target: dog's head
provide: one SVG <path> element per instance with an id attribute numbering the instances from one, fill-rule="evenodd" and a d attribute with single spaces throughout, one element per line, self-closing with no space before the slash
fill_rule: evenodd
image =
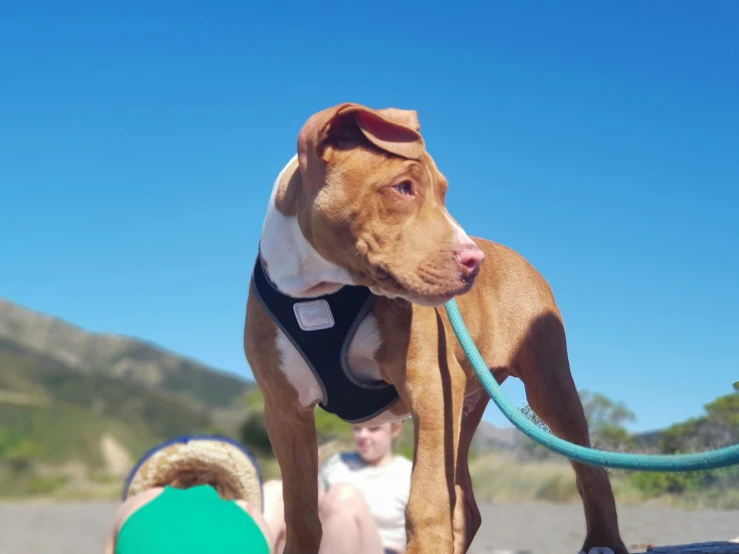
<path id="1" fill-rule="evenodd" d="M 484 255 L 449 214 L 445 206 L 447 182 L 425 149 L 416 112 L 396 109 L 373 110 L 359 104 L 345 103 L 314 114 L 300 130 L 297 144 L 301 187 L 290 203 L 305 237 L 321 256 L 349 272 L 356 283 L 368 286 L 375 294 L 401 298 L 424 305 L 440 305 L 456 295 L 467 292 L 474 282 Z"/>

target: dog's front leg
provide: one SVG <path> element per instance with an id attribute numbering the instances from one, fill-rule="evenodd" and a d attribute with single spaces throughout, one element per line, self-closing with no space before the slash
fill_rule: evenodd
<path id="1" fill-rule="evenodd" d="M 407 369 L 403 400 L 410 409 L 414 426 L 415 451 L 410 496 L 406 512 L 406 526 L 408 542 L 406 554 L 450 554 L 454 553 L 453 515 L 455 496 L 455 477 L 458 458 L 458 449 L 466 380 L 462 370 L 455 361 L 446 359 L 447 353 L 441 320 L 437 320 L 440 344 L 437 354 L 431 346 L 433 341 L 418 341 L 424 348 L 411 357 L 411 364 Z"/>
<path id="2" fill-rule="evenodd" d="M 465 398 L 463 411 L 456 469 L 455 488 L 455 499 L 453 517 L 454 554 L 463 554 L 467 552 L 481 524 L 481 516 L 474 495 L 469 467 L 469 450 L 476 431 L 489 400 L 487 393 L 483 389 Z"/>
<path id="3" fill-rule="evenodd" d="M 318 475 L 317 436 L 313 411 L 302 408 L 296 403 L 265 394 L 265 421 L 268 435 L 281 470 L 286 532 L 284 554 L 318 554 L 322 535 L 322 529 L 318 514 Z"/>
<path id="4" fill-rule="evenodd" d="M 285 355 L 278 346 L 279 332 L 256 298 L 252 284 L 248 299 L 244 335 L 244 345 L 246 358 L 264 398 L 265 423 L 269 439 L 281 471 L 286 534 L 285 541 L 285 554 L 318 554 L 322 535 L 322 529 L 318 514 L 318 464 L 317 439 L 312 398 L 310 394 L 302 399 L 296 387 L 292 384 L 282 366 L 285 362 Z M 294 377 L 311 373 L 305 365 L 305 370 L 301 375 L 300 368 L 288 367 Z"/>
<path id="5" fill-rule="evenodd" d="M 454 491 L 453 477 L 454 471 L 454 461 L 449 459 L 447 443 L 451 441 L 446 437 L 443 407 L 438 405 L 438 414 L 432 413 L 431 407 L 412 410 L 412 420 L 414 424 L 415 442 L 414 466 L 411 481 L 411 490 L 406 512 L 407 547 L 406 554 L 423 554 L 431 552 L 442 554 L 453 554 L 453 538 L 450 518 Z"/>

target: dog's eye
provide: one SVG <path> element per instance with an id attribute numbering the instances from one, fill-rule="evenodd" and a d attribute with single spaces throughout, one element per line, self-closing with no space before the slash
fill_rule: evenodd
<path id="1" fill-rule="evenodd" d="M 404 181 L 393 186 L 393 188 L 400 194 L 406 196 L 412 196 L 413 194 L 412 185 L 410 181 Z"/>

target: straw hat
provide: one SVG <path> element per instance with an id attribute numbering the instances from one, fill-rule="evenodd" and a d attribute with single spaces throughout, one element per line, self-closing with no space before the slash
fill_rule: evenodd
<path id="1" fill-rule="evenodd" d="M 172 484 L 181 472 L 194 471 L 211 471 L 220 477 L 243 499 L 258 507 L 262 507 L 262 487 L 260 470 L 251 453 L 242 446 L 228 438 L 217 436 L 185 436 L 168 441 L 155 447 L 144 455 L 130 473 L 124 485 L 123 500 L 151 488 Z"/>

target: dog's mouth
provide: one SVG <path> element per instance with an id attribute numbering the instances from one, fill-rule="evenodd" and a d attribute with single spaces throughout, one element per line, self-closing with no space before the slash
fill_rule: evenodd
<path id="1" fill-rule="evenodd" d="M 394 286 L 401 287 L 397 280 L 391 274 L 388 270 L 380 268 L 376 268 L 374 277 L 376 281 L 380 284 L 392 285 Z"/>
<path id="2" fill-rule="evenodd" d="M 376 295 L 391 298 L 400 298 L 412 303 L 432 307 L 441 306 L 456 296 L 469 292 L 475 281 L 477 272 L 466 277 L 460 275 L 458 279 L 451 281 L 445 279 L 443 283 L 431 282 L 418 278 L 404 279 L 393 273 L 389 268 L 382 266 L 373 267 L 372 275 L 375 285 L 369 285 L 370 290 Z"/>

